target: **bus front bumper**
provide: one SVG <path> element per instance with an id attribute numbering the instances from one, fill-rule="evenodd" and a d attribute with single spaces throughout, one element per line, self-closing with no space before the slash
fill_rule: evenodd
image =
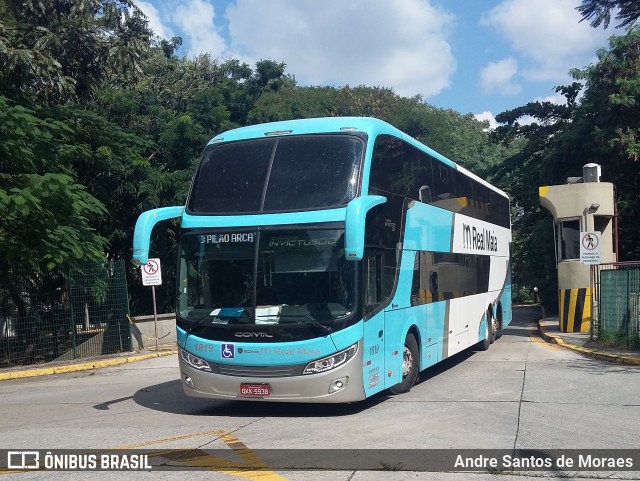
<path id="1" fill-rule="evenodd" d="M 196 369 L 190 366 L 179 356 L 179 364 L 182 384 L 185 394 L 192 397 L 215 399 L 274 402 L 333 403 L 343 403 L 363 400 L 365 396 L 363 383 L 362 345 L 359 345 L 356 355 L 343 365 L 323 373 L 293 376 L 289 377 L 252 377 L 223 375 Z M 241 385 L 263 386 L 268 385 L 268 395 L 246 395 L 241 392 Z"/>

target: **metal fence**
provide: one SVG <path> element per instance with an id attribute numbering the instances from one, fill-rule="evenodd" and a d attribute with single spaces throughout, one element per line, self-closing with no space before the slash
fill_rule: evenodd
<path id="1" fill-rule="evenodd" d="M 0 278 L 0 368 L 21 365 L 28 365 L 51 361 L 90 357 L 132 350 L 130 327 L 128 319 L 128 300 L 125 265 L 123 261 L 116 261 L 103 265 L 87 265 L 75 266 L 65 271 L 47 272 L 32 270 L 27 273 L 12 273 Z"/>
<path id="2" fill-rule="evenodd" d="M 594 323 L 594 335 L 598 340 L 640 349 L 640 262 L 602 264 L 597 267 L 596 276 L 597 314 L 597 318 Z"/>

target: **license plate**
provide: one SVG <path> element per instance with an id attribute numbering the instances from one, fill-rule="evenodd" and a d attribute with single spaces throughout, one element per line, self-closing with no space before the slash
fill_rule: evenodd
<path id="1" fill-rule="evenodd" d="M 270 396 L 270 384 L 250 384 L 242 383 L 240 386 L 240 393 L 242 396 L 265 397 Z"/>

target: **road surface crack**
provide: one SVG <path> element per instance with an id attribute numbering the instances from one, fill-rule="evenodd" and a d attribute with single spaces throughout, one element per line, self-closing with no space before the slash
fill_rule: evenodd
<path id="1" fill-rule="evenodd" d="M 514 451 L 517 447 L 518 440 L 520 428 L 522 409 L 523 404 L 527 401 L 524 400 L 524 392 L 525 388 L 527 371 L 528 361 L 531 349 L 531 341 L 528 348 L 523 371 L 522 385 L 521 390 L 519 402 L 517 421 L 517 427 L 513 447 Z"/>

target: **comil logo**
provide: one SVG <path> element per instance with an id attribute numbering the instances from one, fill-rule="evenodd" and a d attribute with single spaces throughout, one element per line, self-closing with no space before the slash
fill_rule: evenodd
<path id="1" fill-rule="evenodd" d="M 7 456 L 7 465 L 8 469 L 40 469 L 39 455 L 39 451 L 8 451 Z"/>

